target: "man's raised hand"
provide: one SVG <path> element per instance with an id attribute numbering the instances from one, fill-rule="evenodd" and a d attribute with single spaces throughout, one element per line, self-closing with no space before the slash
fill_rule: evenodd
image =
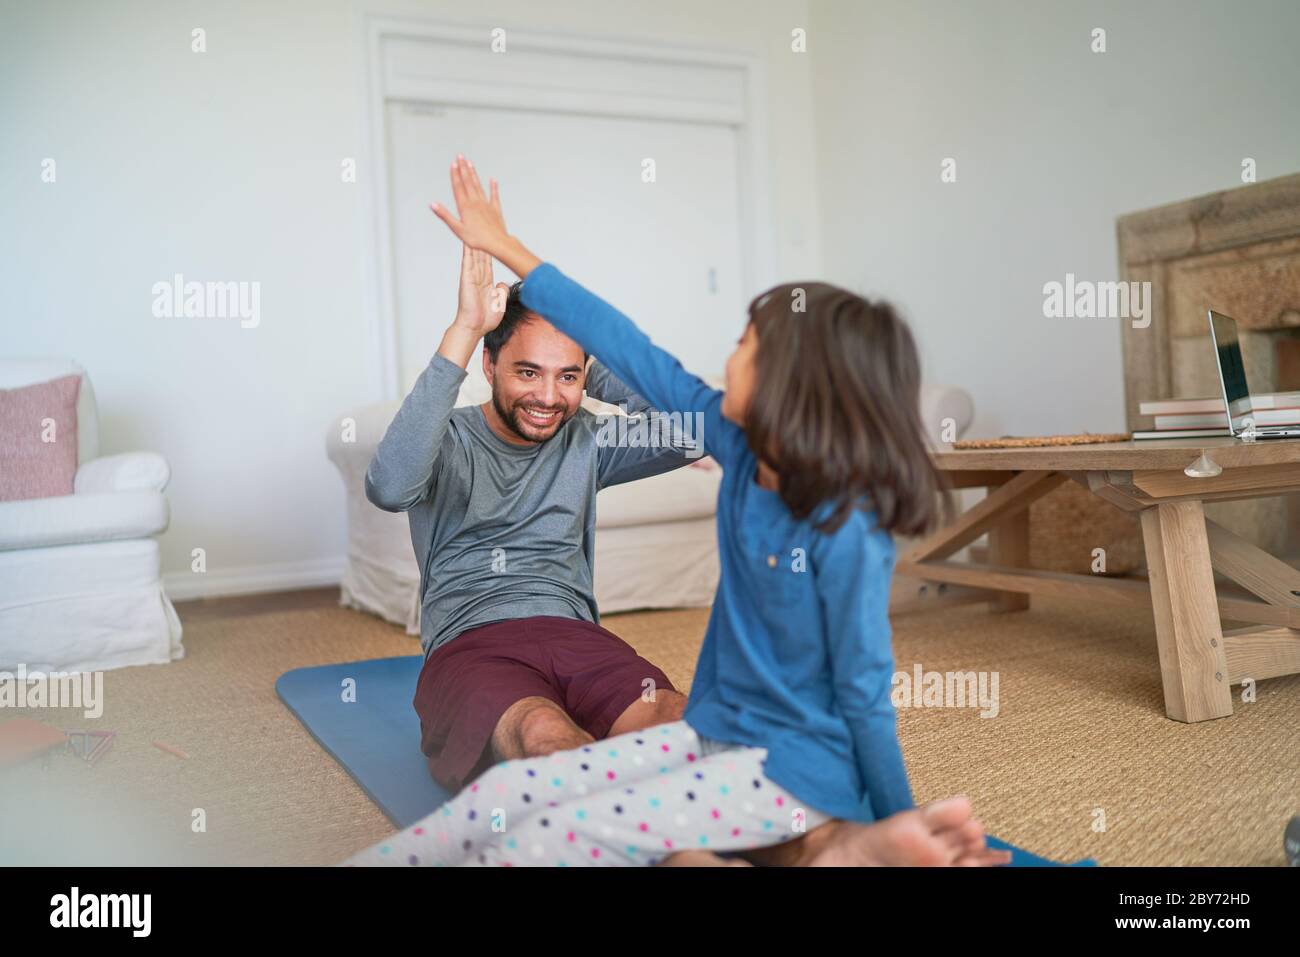
<path id="1" fill-rule="evenodd" d="M 480 337 L 495 329 L 503 317 L 510 288 L 505 282 L 493 284 L 492 258 L 488 253 L 465 244 L 463 250 L 456 324 Z"/>

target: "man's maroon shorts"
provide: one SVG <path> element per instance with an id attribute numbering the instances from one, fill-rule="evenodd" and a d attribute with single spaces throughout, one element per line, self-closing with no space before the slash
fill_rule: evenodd
<path id="1" fill-rule="evenodd" d="M 606 737 L 613 722 L 644 692 L 646 679 L 652 679 L 655 690 L 675 690 L 664 673 L 616 635 L 588 621 L 558 617 L 542 616 L 489 623 L 466 631 L 430 653 L 423 665 L 413 703 L 421 722 L 423 747 L 433 779 L 454 794 L 495 762 L 490 736 L 505 711 L 521 698 L 537 696 L 551 700 L 565 710 L 577 725 L 597 739 Z"/>

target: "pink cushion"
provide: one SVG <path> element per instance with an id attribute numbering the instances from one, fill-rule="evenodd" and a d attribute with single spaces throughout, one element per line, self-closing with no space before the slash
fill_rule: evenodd
<path id="1" fill-rule="evenodd" d="M 66 495 L 71 495 L 78 462 L 78 444 L 76 410 L 81 378 L 77 373 L 49 381 L 15 389 L 0 389 L 0 502 Z"/>

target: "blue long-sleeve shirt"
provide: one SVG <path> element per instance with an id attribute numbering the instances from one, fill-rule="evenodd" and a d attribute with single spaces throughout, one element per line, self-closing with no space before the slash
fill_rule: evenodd
<path id="1" fill-rule="evenodd" d="M 872 821 L 914 806 L 889 698 L 894 668 L 886 603 L 896 554 L 891 536 L 876 525 L 873 513 L 858 510 L 833 534 L 818 533 L 809 520 L 795 520 L 777 493 L 757 485 L 757 463 L 740 428 L 721 416 L 722 393 L 685 371 L 673 357 L 657 347 L 627 317 L 547 263 L 531 271 L 522 288 L 522 302 L 598 357 L 612 372 L 659 409 L 702 414 L 704 448 L 725 470 L 716 508 L 721 575 L 684 718 L 703 737 L 768 749 L 764 774 L 815 810 L 847 820 Z"/>

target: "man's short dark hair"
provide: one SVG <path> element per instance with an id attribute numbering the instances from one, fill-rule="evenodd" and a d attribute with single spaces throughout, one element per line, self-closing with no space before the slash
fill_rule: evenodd
<path id="1" fill-rule="evenodd" d="M 510 287 L 504 315 L 497 327 L 484 336 L 484 347 L 490 356 L 492 363 L 496 363 L 500 351 L 513 335 L 520 324 L 536 314 L 527 309 L 522 302 L 521 296 L 522 280 L 518 280 Z M 584 364 L 587 358 L 587 354 L 584 349 Z"/>

